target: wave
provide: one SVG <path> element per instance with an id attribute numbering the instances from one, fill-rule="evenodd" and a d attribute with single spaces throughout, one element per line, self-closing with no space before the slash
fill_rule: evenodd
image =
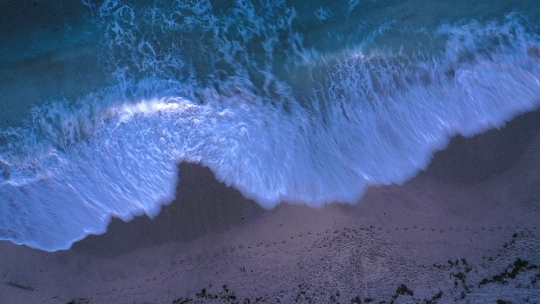
<path id="1" fill-rule="evenodd" d="M 181 162 L 200 163 L 210 168 L 219 180 L 236 188 L 268 210 L 282 202 L 297 203 L 317 207 L 333 202 L 357 203 L 368 186 L 402 183 L 426 167 L 434 152 L 444 148 L 452 135 L 471 136 L 490 128 L 503 126 L 506 121 L 519 114 L 537 108 L 540 103 L 540 36 L 536 29 L 528 27 L 526 19 L 516 14 L 509 15 L 502 21 L 473 21 L 441 25 L 424 35 L 432 40 L 437 51 L 421 52 L 424 39 L 413 48 L 380 47 L 379 36 L 386 37 L 395 28 L 387 24 L 359 42 L 336 51 L 311 49 L 292 29 L 292 20 L 298 17 L 292 9 L 277 5 L 282 18 L 251 16 L 259 23 L 239 25 L 237 33 L 216 33 L 204 46 L 174 47 L 174 38 L 164 46 L 143 35 L 137 37 L 134 25 L 136 12 L 117 1 L 106 1 L 96 10 L 102 21 L 111 15 L 114 22 L 104 22 L 103 29 L 116 35 L 104 36 L 107 56 L 104 60 L 115 76 L 114 84 L 86 96 L 74 104 L 58 101 L 36 107 L 25 127 L 3 130 L 0 140 L 0 238 L 48 251 L 66 249 L 87 235 L 103 233 L 112 215 L 127 221 L 140 214 L 155 216 L 163 205 L 174 200 L 178 175 L 177 164 Z M 189 33 L 215 31 L 225 27 L 201 12 L 191 22 L 183 21 Z M 256 50 L 234 43 L 241 37 L 246 44 L 267 34 Z M 177 9 L 209 10 L 202 3 Z M 208 62 L 195 62 L 196 54 L 210 54 Z M 274 39 L 282 33 L 279 27 L 290 32 L 286 39 Z M 248 7 L 235 12 L 245 14 L 253 11 Z M 147 26 L 165 23 L 154 19 Z M 166 16 L 154 10 L 154 18 Z M 271 18 L 275 28 L 265 27 Z M 287 41 L 287 48 L 275 51 Z"/>

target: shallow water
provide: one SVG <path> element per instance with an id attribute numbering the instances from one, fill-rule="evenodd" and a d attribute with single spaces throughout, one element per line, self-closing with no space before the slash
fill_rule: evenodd
<path id="1" fill-rule="evenodd" d="M 0 66 L 2 131 L 0 141 L 0 239 L 49 251 L 69 248 L 74 241 L 105 230 L 111 216 L 127 220 L 144 213 L 153 217 L 174 198 L 177 179 L 176 164 L 182 161 L 200 163 L 210 168 L 219 180 L 240 190 L 268 210 L 283 201 L 318 207 L 331 202 L 357 203 L 368 186 L 405 182 L 426 167 L 435 151 L 445 148 L 451 135 L 469 136 L 500 126 L 518 114 L 536 109 L 540 102 L 540 12 L 533 0 L 511 4 L 506 1 L 470 3 L 466 1 L 345 1 L 328 3 L 296 1 L 130 1 L 108 0 L 99 2 L 26 1 L 1 4 L 15 13 L 4 19 Z"/>

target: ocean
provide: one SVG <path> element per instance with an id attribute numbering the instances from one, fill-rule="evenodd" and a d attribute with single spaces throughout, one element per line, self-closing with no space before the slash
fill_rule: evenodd
<path id="1" fill-rule="evenodd" d="M 233 187 L 268 210 L 283 202 L 319 208 L 331 202 L 354 204 L 360 200 L 368 187 L 404 183 L 426 168 L 435 152 L 444 149 L 454 135 L 472 136 L 503 125 L 514 117 L 540 106 L 540 6 L 537 1 L 452 1 L 402 0 L 294 1 L 247 0 L 64 1 L 1 1 L 0 7 L 0 239 L 47 251 L 65 249 L 90 234 L 102 234 L 113 216 L 127 221 L 143 214 L 153 217 L 176 197 L 179 162 L 199 163 L 209 168 L 219 181 Z"/>

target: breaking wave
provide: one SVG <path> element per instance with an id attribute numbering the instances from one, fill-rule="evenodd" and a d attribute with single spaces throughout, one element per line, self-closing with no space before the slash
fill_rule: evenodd
<path id="1" fill-rule="evenodd" d="M 316 207 L 332 202 L 356 203 L 368 186 L 404 182 L 426 167 L 434 152 L 443 149 L 453 135 L 471 136 L 488 129 L 501 127 L 514 116 L 537 108 L 540 103 L 540 34 L 523 15 L 510 14 L 501 20 L 442 22 L 432 29 L 408 27 L 386 20 L 379 24 L 358 22 L 357 32 L 332 37 L 341 30 L 332 23 L 331 8 L 319 7 L 309 15 L 277 1 L 236 1 L 229 7 L 221 8 L 206 1 L 175 1 L 169 6 L 138 7 L 112 0 L 96 5 L 85 1 L 92 13 L 92 20 L 102 32 L 102 64 L 111 76 L 110 85 L 71 103 L 56 101 L 35 107 L 25 127 L 3 129 L 0 141 L 0 238 L 48 251 L 64 249 L 89 234 L 103 233 L 112 215 L 127 220 L 141 214 L 155 216 L 162 205 L 173 201 L 178 177 L 177 163 L 184 162 L 200 163 L 210 168 L 219 180 L 237 189 L 269 210 L 281 202 L 305 204 Z M 349 6 L 347 24 L 354 22 L 354 6 Z"/>

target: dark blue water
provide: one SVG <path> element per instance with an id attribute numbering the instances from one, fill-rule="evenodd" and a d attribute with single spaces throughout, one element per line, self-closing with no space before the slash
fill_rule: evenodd
<path id="1" fill-rule="evenodd" d="M 197 162 L 209 167 L 218 178 L 269 210 L 281 202 L 306 204 L 315 207 L 332 202 L 357 203 L 368 186 L 405 182 L 427 166 L 433 153 L 445 147 L 452 135 L 471 136 L 491 128 L 501 127 L 514 116 L 537 108 L 540 104 L 540 6 L 534 1 L 488 1 L 471 3 L 467 1 L 259 1 L 8 1 L 1 3 L 3 16 L 0 48 L 2 129 L 0 135 L 0 239 L 49 251 L 64 249 L 89 234 L 103 232 L 112 215 L 127 220 L 144 213 L 154 217 L 176 194 L 177 162 Z"/>

